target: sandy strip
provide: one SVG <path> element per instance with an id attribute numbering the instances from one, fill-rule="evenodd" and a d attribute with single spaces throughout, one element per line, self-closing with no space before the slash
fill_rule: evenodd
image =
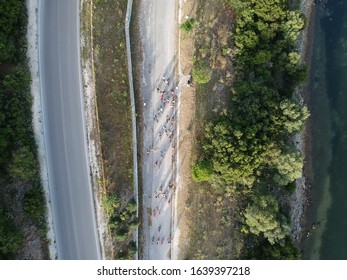
<path id="1" fill-rule="evenodd" d="M 55 244 L 55 239 L 53 223 L 49 188 L 48 173 L 46 157 L 46 150 L 44 136 L 44 131 L 42 119 L 42 107 L 40 87 L 39 68 L 38 29 L 38 0 L 27 0 L 26 4 L 28 16 L 27 37 L 28 48 L 27 51 L 27 56 L 29 60 L 29 66 L 31 74 L 32 83 L 31 84 L 31 94 L 33 98 L 32 112 L 33 114 L 33 128 L 37 147 L 38 157 L 40 168 L 41 182 L 44 190 L 46 202 L 47 224 L 48 229 L 47 232 L 47 237 L 49 245 L 49 253 L 51 259 L 57 259 L 57 252 Z"/>

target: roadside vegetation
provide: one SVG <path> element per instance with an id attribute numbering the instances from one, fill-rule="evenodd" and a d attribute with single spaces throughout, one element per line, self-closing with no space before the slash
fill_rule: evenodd
<path id="1" fill-rule="evenodd" d="M 102 201 L 102 205 L 108 221 L 108 230 L 112 237 L 113 247 L 107 256 L 108 258 L 125 259 L 133 259 L 137 249 L 133 234 L 138 225 L 138 220 L 136 214 L 137 206 L 134 199 L 132 128 L 132 119 L 127 64 L 125 34 L 124 26 L 127 4 L 127 0 L 115 1 L 95 0 L 93 1 L 85 1 L 83 14 L 84 29 L 90 29 L 90 14 L 92 14 L 92 38 L 95 78 L 95 87 L 100 134 L 103 167 L 104 171 L 104 181 L 99 184 L 104 187 Z M 86 49 L 82 49 L 82 56 L 88 55 Z"/>
<path id="2" fill-rule="evenodd" d="M 26 34 L 27 14 L 24 0 L 0 1 L 0 259 L 10 259 L 42 256 L 39 258 L 48 258 L 48 253 L 46 235 L 46 214 L 44 194 L 40 181 L 39 167 L 35 142 L 32 125 L 32 99 L 30 91 L 31 78 L 27 63 L 26 52 Z M 27 244 L 37 237 L 36 249 Z M 32 251 L 42 252 L 37 254 Z"/>
<path id="3" fill-rule="evenodd" d="M 253 0 L 225 0 L 235 17 L 233 22 L 229 22 L 232 27 L 228 42 L 223 49 L 223 53 L 232 63 L 235 75 L 232 88 L 230 101 L 222 112 L 217 112 L 200 130 L 202 148 L 192 170 L 192 176 L 197 182 L 206 181 L 199 184 L 200 188 L 216 197 L 224 193 L 223 200 L 228 200 L 235 215 L 230 221 L 234 222 L 238 238 L 232 240 L 234 248 L 234 258 L 299 259 L 299 253 L 290 238 L 290 223 L 288 210 L 278 202 L 285 199 L 293 189 L 293 182 L 302 175 L 303 157 L 293 142 L 293 136 L 301 131 L 309 113 L 306 107 L 302 105 L 299 97 L 295 95 L 295 89 L 305 80 L 307 69 L 302 63 L 296 47 L 299 34 L 305 25 L 303 15 L 298 11 L 290 9 L 288 1 L 282 0 L 259 1 Z M 206 65 L 205 73 L 214 68 L 209 48 L 203 49 L 197 47 L 193 72 L 199 70 L 202 64 Z M 213 93 L 208 94 L 208 81 L 205 87 L 197 86 L 197 95 L 203 94 L 209 98 L 213 98 Z M 226 258 L 228 255 L 221 255 L 216 253 L 215 258 Z M 205 84 L 198 79 L 197 84 Z"/>

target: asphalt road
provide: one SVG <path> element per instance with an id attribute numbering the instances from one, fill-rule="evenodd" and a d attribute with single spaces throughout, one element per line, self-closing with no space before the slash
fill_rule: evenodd
<path id="1" fill-rule="evenodd" d="M 141 5 L 141 31 L 144 54 L 143 75 L 143 84 L 142 91 L 145 105 L 144 110 L 145 135 L 144 140 L 143 186 L 144 220 L 144 245 L 143 258 L 148 259 L 172 259 L 171 241 L 175 232 L 172 219 L 173 204 L 175 193 L 176 172 L 177 118 L 177 107 L 179 95 L 178 83 L 175 79 L 175 44 L 177 24 L 176 13 L 176 0 L 142 0 Z"/>
<path id="2" fill-rule="evenodd" d="M 51 197 L 53 221 L 56 238 L 56 242 L 59 259 L 100 259 L 100 251 L 94 207 L 87 154 L 86 132 L 84 120 L 82 91 L 80 67 L 79 0 L 39 0 L 39 47 L 40 73 L 44 129 L 47 158 L 49 182 Z"/>

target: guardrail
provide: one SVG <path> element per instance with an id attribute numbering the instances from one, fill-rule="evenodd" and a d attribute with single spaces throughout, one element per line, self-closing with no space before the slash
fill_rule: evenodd
<path id="1" fill-rule="evenodd" d="M 125 22 L 126 47 L 127 52 L 128 72 L 130 95 L 132 114 L 132 119 L 133 141 L 133 158 L 134 180 L 134 193 L 137 204 L 137 216 L 139 216 L 139 202 L 138 181 L 138 174 L 137 151 L 137 143 L 136 120 L 136 114 L 135 105 L 134 88 L 133 81 L 132 62 L 131 56 L 130 37 L 130 31 L 129 33 L 132 12 L 132 8 L 133 0 L 128 0 L 127 7 Z M 139 247 L 139 238 L 138 227 L 135 234 L 136 238 L 137 247 Z M 136 260 L 140 257 L 137 249 Z"/>

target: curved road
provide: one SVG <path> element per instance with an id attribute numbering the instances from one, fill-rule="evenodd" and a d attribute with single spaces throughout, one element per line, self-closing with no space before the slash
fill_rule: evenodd
<path id="1" fill-rule="evenodd" d="M 39 52 L 41 88 L 44 126 L 50 191 L 51 197 L 53 220 L 59 259 L 100 259 L 100 249 L 97 231 L 87 152 L 85 123 L 84 122 L 83 103 L 80 68 L 79 0 L 39 0 Z"/>

